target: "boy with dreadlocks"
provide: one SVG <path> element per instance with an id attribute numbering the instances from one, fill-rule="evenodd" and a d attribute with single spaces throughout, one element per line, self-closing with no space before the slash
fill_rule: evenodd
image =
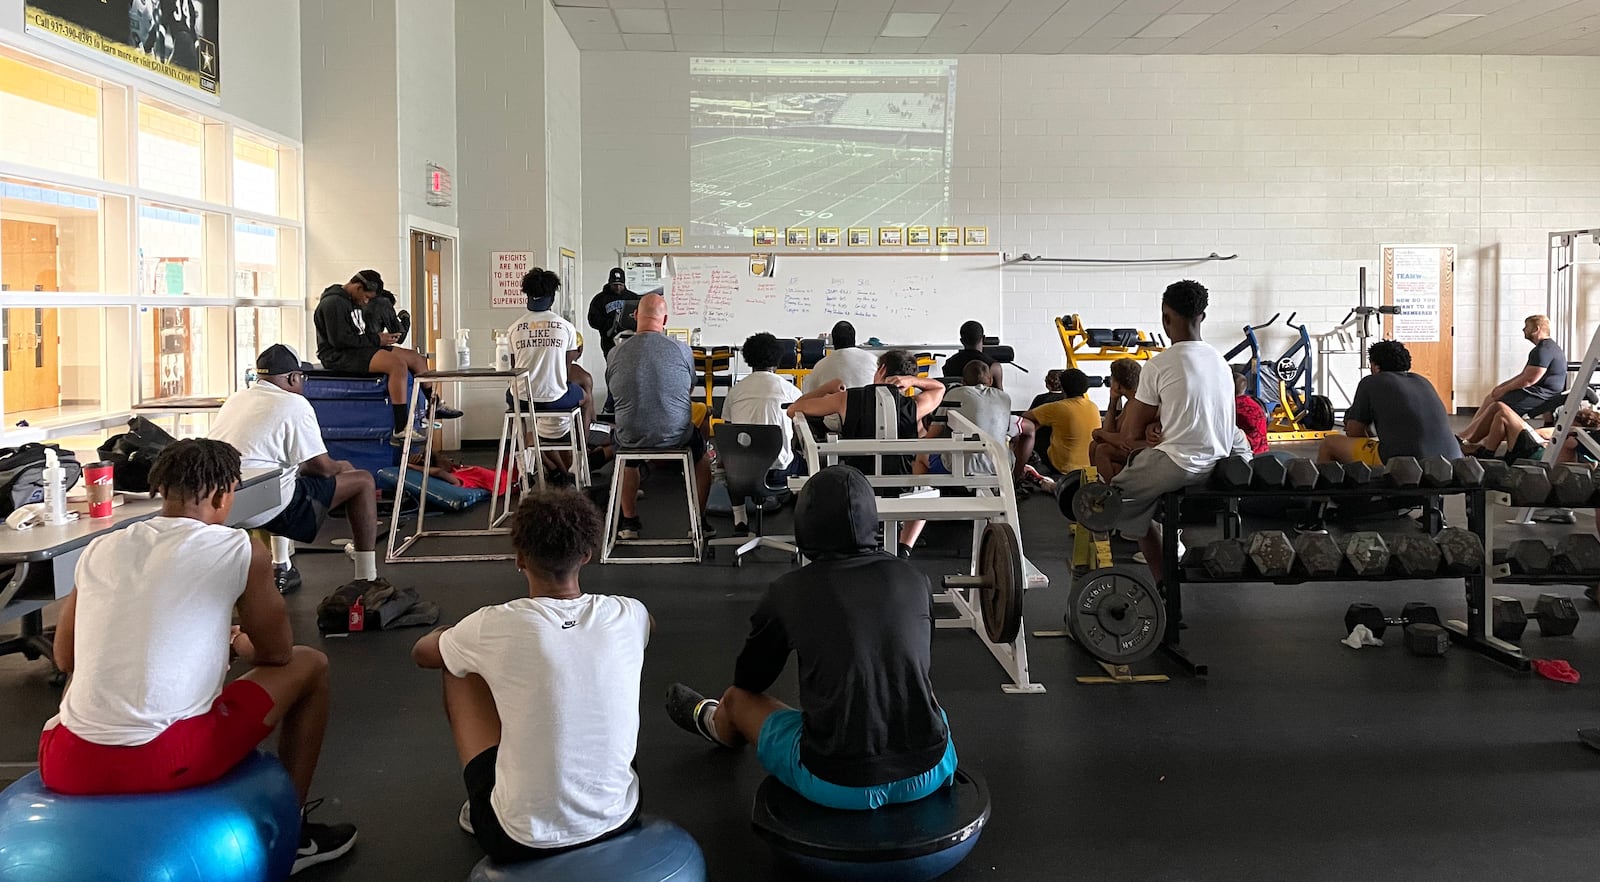
<path id="1" fill-rule="evenodd" d="M 269 550 L 242 530 L 226 527 L 241 473 L 239 452 L 219 440 L 189 439 L 169 445 L 151 466 L 150 483 L 164 497 L 160 516 L 130 524 L 92 540 L 84 550 L 75 571 L 76 589 L 62 602 L 53 657 L 60 670 L 73 674 L 57 715 L 46 724 L 39 743 L 40 774 L 49 789 L 72 795 L 154 793 L 197 787 L 219 779 L 246 757 L 275 727 L 280 729 L 278 754 L 293 781 L 303 807 L 300 841 L 293 872 L 343 856 L 355 844 L 355 827 L 305 822 L 303 817 L 321 801 L 306 802 L 328 718 L 329 684 L 327 656 L 312 648 L 294 645 L 284 600 L 275 587 Z M 240 678 L 225 683 L 232 655 L 250 667 Z M 237 605 L 240 625 L 229 628 Z"/>
<path id="2" fill-rule="evenodd" d="M 652 621 L 642 603 L 630 597 L 586 594 L 579 583 L 579 571 L 598 551 L 603 531 L 600 514 L 589 500 L 570 488 L 526 494 L 512 520 L 511 541 L 528 596 L 478 610 L 455 624 L 423 636 L 412 649 L 418 666 L 442 671 L 446 715 L 453 735 L 468 797 L 457 819 L 495 864 L 527 861 L 586 846 L 624 833 L 637 825 L 640 784 L 633 763 L 638 739 L 640 679 Z"/>

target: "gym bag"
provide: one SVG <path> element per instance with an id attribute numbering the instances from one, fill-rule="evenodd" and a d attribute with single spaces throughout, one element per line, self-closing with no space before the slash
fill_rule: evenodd
<path id="1" fill-rule="evenodd" d="M 0 516 L 8 515 L 24 504 L 43 501 L 46 448 L 55 448 L 61 466 L 65 473 L 65 490 L 70 490 L 81 477 L 82 469 L 75 455 L 53 444 L 29 443 L 13 448 L 0 448 Z"/>
<path id="2" fill-rule="evenodd" d="M 116 489 L 132 492 L 150 493 L 149 471 L 159 453 L 177 440 L 145 417 L 137 416 L 129 420 L 129 431 L 111 436 L 97 450 L 100 460 L 113 463 L 113 478 Z"/>

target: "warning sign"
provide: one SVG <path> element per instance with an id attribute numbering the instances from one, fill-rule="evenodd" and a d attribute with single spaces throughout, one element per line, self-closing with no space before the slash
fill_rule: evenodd
<path id="1" fill-rule="evenodd" d="M 527 300 L 520 287 L 523 276 L 533 267 L 533 253 L 526 251 L 510 252 L 491 252 L 491 276 L 490 280 L 491 306 L 497 308 L 526 308 Z"/>

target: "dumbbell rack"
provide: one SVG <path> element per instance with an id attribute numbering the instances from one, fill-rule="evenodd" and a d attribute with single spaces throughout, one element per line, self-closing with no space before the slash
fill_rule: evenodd
<path id="1" fill-rule="evenodd" d="M 1478 572 L 1464 576 L 1434 576 L 1463 580 L 1467 620 L 1446 622 L 1453 644 L 1466 647 L 1516 671 L 1529 671 L 1530 661 L 1517 646 L 1492 637 L 1490 595 L 1493 565 L 1492 548 L 1491 505 L 1509 505 L 1508 495 L 1482 488 L 1452 487 L 1377 488 L 1367 486 L 1310 490 L 1272 489 L 1221 489 L 1198 487 L 1165 496 L 1162 503 L 1167 528 L 1164 532 L 1162 593 L 1165 602 L 1167 621 L 1160 649 L 1193 676 L 1205 677 L 1209 667 L 1192 659 L 1182 645 L 1182 589 L 1185 584 L 1220 584 L 1268 583 L 1281 585 L 1355 581 L 1353 577 L 1343 574 L 1328 578 L 1310 578 L 1294 575 L 1276 579 L 1262 578 L 1218 579 L 1185 571 L 1179 562 L 1177 525 L 1181 523 L 1181 507 L 1185 499 L 1239 501 L 1247 499 L 1302 499 L 1312 497 L 1329 500 L 1463 496 L 1466 505 L 1468 530 L 1484 542 L 1485 565 Z M 1238 538 L 1239 519 L 1230 515 L 1236 506 L 1230 504 L 1228 513 L 1223 516 L 1224 538 Z M 1413 576 L 1387 575 L 1358 577 L 1362 582 L 1419 581 Z"/>

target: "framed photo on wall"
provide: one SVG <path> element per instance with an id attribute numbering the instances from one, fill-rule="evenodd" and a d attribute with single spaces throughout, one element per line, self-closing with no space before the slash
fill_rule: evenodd
<path id="1" fill-rule="evenodd" d="M 959 246 L 961 241 L 960 238 L 960 229 L 957 227 L 946 227 L 942 226 L 937 228 L 936 233 L 936 241 L 939 246 Z"/>
<path id="2" fill-rule="evenodd" d="M 824 228 L 816 228 L 816 245 L 820 247 L 836 247 L 840 245 L 841 237 L 841 232 L 839 228 Z"/>
<path id="3" fill-rule="evenodd" d="M 930 228 L 926 226 L 912 226 L 907 229 L 906 238 L 906 244 L 912 246 L 927 246 L 931 244 L 932 236 L 932 232 Z"/>
<path id="4" fill-rule="evenodd" d="M 886 247 L 896 247 L 902 245 L 904 241 L 904 230 L 899 227 L 880 227 L 878 230 L 878 245 Z"/>
<path id="5" fill-rule="evenodd" d="M 866 247 L 871 245 L 871 241 L 872 232 L 871 228 L 859 227 L 852 227 L 847 229 L 847 243 L 848 247 Z"/>
<path id="6" fill-rule="evenodd" d="M 964 237 L 964 244 L 967 246 L 978 246 L 980 247 L 988 245 L 988 230 L 986 226 L 984 227 L 966 227 L 963 229 Z"/>
<path id="7" fill-rule="evenodd" d="M 681 227 L 662 227 L 658 229 L 658 244 L 663 247 L 674 247 L 683 245 L 683 232 Z"/>
<path id="8" fill-rule="evenodd" d="M 650 245 L 650 228 L 646 227 L 630 227 L 626 227 L 626 243 L 629 248 L 648 248 Z"/>
<path id="9" fill-rule="evenodd" d="M 762 247 L 771 247 L 776 245 L 777 241 L 777 232 L 776 228 L 764 227 L 753 229 L 753 241 L 755 246 Z"/>
<path id="10" fill-rule="evenodd" d="M 790 227 L 785 229 L 786 237 L 786 245 L 789 247 L 809 247 L 811 233 L 810 228 L 804 227 L 797 228 Z"/>

